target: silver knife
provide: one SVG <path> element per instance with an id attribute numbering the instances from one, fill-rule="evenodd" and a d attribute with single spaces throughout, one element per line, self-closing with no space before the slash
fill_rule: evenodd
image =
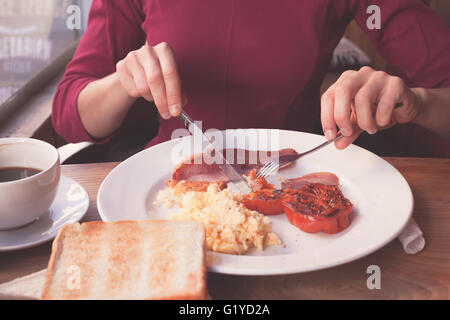
<path id="1" fill-rule="evenodd" d="M 233 186 L 242 193 L 245 194 L 252 192 L 252 190 L 245 179 L 238 173 L 226 159 L 220 151 L 215 148 L 212 142 L 186 113 L 183 111 L 178 117 L 183 123 L 193 136 L 195 131 L 195 133 L 201 133 L 204 141 L 214 149 L 215 153 L 219 158 L 221 163 L 216 163 L 224 173 L 230 180 Z"/>

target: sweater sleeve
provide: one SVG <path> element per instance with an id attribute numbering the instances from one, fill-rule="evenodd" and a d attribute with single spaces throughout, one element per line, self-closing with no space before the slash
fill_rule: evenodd
<path id="1" fill-rule="evenodd" d="M 398 0 L 394 1 L 388 0 L 355 0 L 352 5 L 355 19 L 377 50 L 390 64 L 394 73 L 402 77 L 410 87 L 441 88 L 450 86 L 450 29 L 442 19 L 427 6 L 428 0 Z M 376 5 L 380 8 L 381 24 L 381 29 L 368 29 L 367 20 L 372 14 L 366 10 L 371 5 Z"/>
<path id="2" fill-rule="evenodd" d="M 82 124 L 77 107 L 78 96 L 85 86 L 92 81 L 106 77 L 116 71 L 116 64 L 130 52 L 139 48 L 145 43 L 145 34 L 140 27 L 144 17 L 138 0 L 94 0 L 90 10 L 87 29 L 81 40 L 73 58 L 67 67 L 63 77 L 58 85 L 53 99 L 52 124 L 58 134 L 68 142 L 94 141 Z"/>

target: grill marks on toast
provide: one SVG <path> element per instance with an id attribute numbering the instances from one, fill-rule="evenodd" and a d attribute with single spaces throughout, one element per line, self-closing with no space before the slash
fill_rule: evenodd
<path id="1" fill-rule="evenodd" d="M 157 291 L 164 287 L 166 292 L 177 293 L 173 281 L 174 279 L 167 276 L 171 274 L 176 274 L 176 270 L 178 269 L 177 252 L 174 252 L 173 245 L 175 235 L 172 229 L 170 229 L 163 227 L 161 231 L 168 236 L 163 239 L 159 237 L 153 232 L 152 239 L 147 243 L 148 249 L 145 251 L 148 253 L 145 259 L 148 266 L 152 266 L 153 274 L 146 280 L 148 287 L 155 288 L 155 295 L 161 296 L 163 293 Z M 183 230 L 179 230 L 179 232 L 183 232 Z"/>
<path id="2" fill-rule="evenodd" d="M 102 271 L 100 267 L 93 264 L 86 263 L 94 256 L 98 259 L 103 253 L 102 249 L 104 238 L 99 230 L 100 225 L 93 223 L 90 228 L 86 228 L 82 225 L 75 224 L 66 226 L 62 237 L 56 239 L 53 245 L 53 251 L 56 248 L 59 253 L 55 258 L 55 264 L 54 266 L 55 274 L 54 278 L 63 279 L 54 283 L 50 288 L 49 295 L 54 296 L 61 292 L 61 299 L 79 299 L 86 295 L 95 295 L 96 280 Z"/>
<path id="3" fill-rule="evenodd" d="M 85 223 L 81 225 L 77 223 L 63 227 L 53 243 L 52 253 L 47 270 L 42 299 L 206 299 L 205 262 L 204 243 L 205 239 L 204 226 L 200 223 L 189 221 L 121 221 L 112 223 L 96 222 Z M 70 289 L 67 285 L 76 274 L 67 272 L 74 265 L 79 271 L 79 287 Z"/>
<path id="4" fill-rule="evenodd" d="M 141 263 L 144 253 L 142 249 L 144 243 L 140 240 L 145 237 L 145 231 L 137 222 L 133 221 L 118 225 L 109 225 L 107 230 L 108 246 L 104 268 L 106 280 L 102 285 L 97 286 L 99 292 L 96 292 L 101 296 L 120 297 L 125 292 L 136 290 L 139 284 L 135 281 L 141 278 L 143 271 Z"/>

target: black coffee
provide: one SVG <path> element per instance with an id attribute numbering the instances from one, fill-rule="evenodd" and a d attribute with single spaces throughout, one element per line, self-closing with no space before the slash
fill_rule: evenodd
<path id="1" fill-rule="evenodd" d="M 0 168 L 0 183 L 2 182 L 6 182 L 18 180 L 26 178 L 32 176 L 42 171 L 37 169 L 32 168 L 16 167 L 8 167 L 6 168 Z"/>

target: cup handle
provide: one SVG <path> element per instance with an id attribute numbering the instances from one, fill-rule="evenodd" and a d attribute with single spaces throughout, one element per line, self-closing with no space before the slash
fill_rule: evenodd
<path id="1" fill-rule="evenodd" d="M 75 154 L 84 149 L 92 145 L 94 143 L 90 142 L 82 142 L 78 143 L 70 143 L 58 148 L 57 150 L 59 154 L 60 159 L 60 163 L 62 164 L 68 159 Z"/>

